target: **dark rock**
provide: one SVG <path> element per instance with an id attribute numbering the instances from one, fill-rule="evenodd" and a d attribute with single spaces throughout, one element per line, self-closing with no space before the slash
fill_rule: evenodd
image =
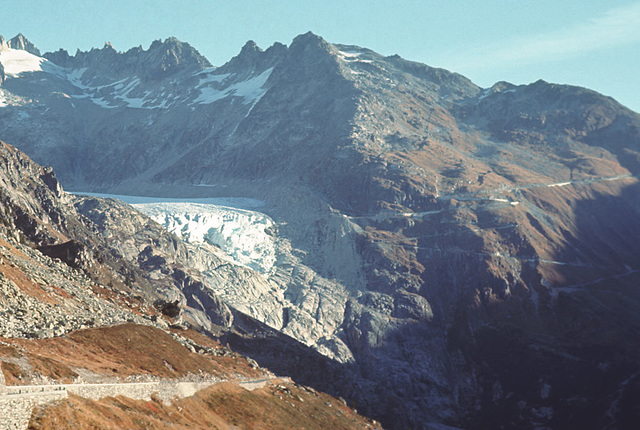
<path id="1" fill-rule="evenodd" d="M 177 318 L 180 314 L 181 310 L 180 301 L 166 302 L 159 299 L 153 304 L 162 314 L 167 316 L 171 318 Z"/>
<path id="2" fill-rule="evenodd" d="M 395 306 L 392 315 L 397 318 L 409 318 L 421 321 L 431 321 L 433 318 L 433 312 L 430 305 L 426 299 L 420 295 L 408 293 L 403 293 L 401 292 L 395 296 Z"/>
<path id="3" fill-rule="evenodd" d="M 187 305 L 196 309 L 202 310 L 208 316 L 212 323 L 224 327 L 230 327 L 233 322 L 233 315 L 229 307 L 225 304 L 208 288 L 200 281 L 194 279 L 184 271 L 176 270 L 174 274 L 175 279 L 178 281 L 185 296 Z"/>
<path id="4" fill-rule="evenodd" d="M 55 245 L 47 245 L 39 246 L 38 249 L 44 254 L 50 257 L 59 259 L 74 268 L 85 268 L 89 266 L 93 263 L 93 255 L 90 250 L 83 244 L 75 240 L 71 240 L 64 243 Z"/>

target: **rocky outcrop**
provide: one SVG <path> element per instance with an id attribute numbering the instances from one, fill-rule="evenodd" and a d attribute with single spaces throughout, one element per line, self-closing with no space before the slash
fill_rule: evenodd
<path id="1" fill-rule="evenodd" d="M 231 327 L 233 320 L 233 314 L 226 304 L 217 297 L 210 288 L 206 287 L 202 282 L 194 280 L 182 271 L 175 271 L 174 276 L 180 284 L 182 291 L 186 298 L 187 305 L 195 309 L 197 309 L 205 313 L 212 323 L 224 327 Z"/>
<path id="2" fill-rule="evenodd" d="M 45 285 L 56 285 L 79 301 L 66 300 L 59 307 L 55 298 L 51 304 L 37 296 L 27 298 L 21 291 L 23 287 L 9 271 L 1 283 L 6 306 L 3 336 L 48 336 L 57 335 L 88 325 L 106 325 L 129 320 L 143 321 L 140 317 L 92 296 L 89 278 L 107 288 L 111 294 L 139 297 L 149 314 L 145 318 L 152 318 L 151 304 L 157 301 L 181 303 L 174 318 L 188 305 L 182 289 L 188 289 L 189 304 L 198 305 L 191 312 L 202 312 L 210 330 L 211 321 L 228 327 L 231 323 L 231 311 L 206 287 L 198 280 L 199 275 L 195 270 L 182 268 L 188 251 L 180 241 L 148 218 L 122 203 L 85 197 L 73 197 L 66 194 L 57 181 L 51 168 L 42 168 L 11 146 L 1 142 L 0 151 L 0 193 L 3 203 L 1 211 L 3 222 L 0 233 L 14 244 L 3 248 L 4 259 L 17 267 L 29 277 L 37 277 Z M 28 259 L 18 259 L 12 255 L 12 248 L 21 249 L 20 255 L 27 255 Z M 44 288 L 42 295 L 46 296 L 55 291 Z M 100 309 L 99 315 L 92 315 L 95 309 Z M 25 249 L 26 244 L 38 250 Z"/>

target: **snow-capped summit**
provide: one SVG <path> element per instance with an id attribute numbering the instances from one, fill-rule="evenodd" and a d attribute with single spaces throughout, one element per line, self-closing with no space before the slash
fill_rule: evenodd
<path id="1" fill-rule="evenodd" d="M 33 44 L 20 33 L 13 38 L 7 41 L 1 34 L 0 37 L 0 51 L 10 49 L 23 50 L 37 56 L 41 56 L 41 54 L 37 47 Z"/>
<path id="2" fill-rule="evenodd" d="M 40 71 L 42 60 L 38 58 L 41 54 L 37 47 L 28 40 L 20 33 L 13 38 L 7 41 L 0 34 L 0 86 L 9 74 L 14 76 L 27 71 Z"/>

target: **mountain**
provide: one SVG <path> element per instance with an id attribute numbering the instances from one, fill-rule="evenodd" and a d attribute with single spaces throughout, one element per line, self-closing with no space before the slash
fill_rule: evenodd
<path id="1" fill-rule="evenodd" d="M 0 88 L 0 136 L 42 163 L 53 165 L 66 189 L 164 197 L 250 198 L 264 202 L 259 215 L 228 215 L 226 223 L 261 225 L 276 259 L 267 271 L 262 264 L 221 268 L 203 252 L 197 260 L 176 256 L 174 262 L 198 268 L 208 289 L 220 294 L 230 311 L 248 315 L 331 358 L 339 384 L 285 360 L 281 367 L 356 402 L 359 408 L 392 428 L 425 428 L 434 423 L 466 427 L 624 428 L 640 421 L 635 407 L 640 385 L 638 291 L 640 260 L 638 178 L 640 167 L 640 116 L 613 100 L 588 89 L 542 82 L 516 86 L 503 81 L 484 89 L 458 74 L 354 46 L 332 44 L 309 32 L 295 38 L 289 46 L 277 44 L 263 51 L 251 41 L 227 64 L 214 68 L 191 46 L 172 38 L 122 53 L 109 46 L 71 56 L 63 50 L 41 56 L 9 47 L 0 53 L 6 78 Z M 169 227 L 194 228 L 183 210 L 140 207 Z M 221 228 L 205 222 L 205 251 L 232 254 Z M 258 340 L 231 336 L 240 346 L 265 345 Z M 265 351 L 252 351 L 256 359 L 277 361 Z M 117 234 L 120 221 L 108 228 L 123 241 L 130 233 Z"/>
<path id="2" fill-rule="evenodd" d="M 279 378 L 249 359 L 210 337 L 251 337 L 244 328 L 257 322 L 237 312 L 233 314 L 205 285 L 199 272 L 177 263 L 188 253 L 195 258 L 201 251 L 180 241 L 151 220 L 119 201 L 67 195 L 62 189 L 51 169 L 39 166 L 15 148 L 0 141 L 0 344 L 0 428 L 102 427 L 114 425 L 135 428 L 216 425 L 253 426 L 255 421 L 264 421 L 272 429 L 295 423 L 316 429 L 319 421 L 336 428 L 379 428 L 378 424 L 357 414 L 345 402 L 288 380 Z M 305 346 L 284 338 L 282 348 L 304 350 Z M 253 327 L 253 332 L 262 338 L 275 334 L 266 327 Z M 182 409 L 198 411 L 197 419 Z M 213 252 L 206 252 L 207 260 L 215 260 Z M 192 329 L 208 333 L 208 338 Z"/>

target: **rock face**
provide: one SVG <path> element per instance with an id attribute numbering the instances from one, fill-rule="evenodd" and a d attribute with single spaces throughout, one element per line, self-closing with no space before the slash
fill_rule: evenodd
<path id="1" fill-rule="evenodd" d="M 7 44 L 9 48 L 17 50 L 22 50 L 30 53 L 37 56 L 41 56 L 42 55 L 38 48 L 32 43 L 28 40 L 20 33 L 13 38 L 9 40 Z"/>
<path id="2" fill-rule="evenodd" d="M 180 305 L 171 317 L 200 328 L 210 329 L 212 324 L 231 326 L 231 311 L 200 280 L 202 275 L 195 270 L 182 267 L 188 252 L 180 241 L 151 220 L 123 203 L 87 197 L 70 196 L 61 188 L 51 168 L 43 168 L 9 145 L 0 141 L 0 188 L 2 228 L 0 232 L 6 241 L 2 253 L 6 266 L 2 280 L 2 295 L 7 311 L 1 336 L 43 336 L 58 335 L 83 326 L 102 325 L 130 320 L 142 322 L 142 318 L 92 296 L 106 286 L 109 294 L 134 297 L 143 304 L 176 302 Z M 23 277 L 39 279 L 33 288 L 39 289 L 38 284 L 45 284 L 44 291 L 39 294 L 24 295 L 25 286 L 17 281 Z M 63 290 L 62 297 L 76 297 L 65 301 L 62 306 L 48 307 L 61 299 L 43 299 L 56 291 L 45 286 L 56 285 Z M 146 318 L 150 318 L 154 311 L 148 308 Z M 23 275 L 13 274 L 15 266 Z M 205 327 L 199 326 L 199 320 L 204 320 Z M 197 308 L 190 308 L 188 304 L 197 304 Z M 91 287 L 91 280 L 99 284 Z M 98 316 L 92 313 L 100 308 Z"/>
<path id="3" fill-rule="evenodd" d="M 349 387 L 332 387 L 392 427 L 425 427 L 429 421 L 478 428 L 543 426 L 558 428 L 623 426 L 634 414 L 620 405 L 632 402 L 638 384 L 640 319 L 635 311 L 640 304 L 636 287 L 640 271 L 640 233 L 637 176 L 640 172 L 640 116 L 610 99 L 587 89 L 543 82 L 517 86 L 502 82 L 484 90 L 458 74 L 352 46 L 331 44 L 310 33 L 296 37 L 289 47 L 279 44 L 263 51 L 250 41 L 229 63 L 215 69 L 192 48 L 174 39 L 121 53 L 109 46 L 72 56 L 64 52 L 46 54 L 32 71 L 7 74 L 0 97 L 0 135 L 43 163 L 53 165 L 67 189 L 188 197 L 247 197 L 265 200 L 264 210 L 277 228 L 275 270 L 261 274 L 242 266 L 221 264 L 220 252 L 205 243 L 199 250 L 161 238 L 157 250 L 144 245 L 162 235 L 139 236 L 139 227 L 147 221 L 115 202 L 76 200 L 75 205 L 122 256 L 140 261 L 140 273 L 171 274 L 167 285 L 181 284 L 192 296 L 163 297 L 164 303 L 190 304 L 190 319 L 206 327 L 207 311 L 220 305 L 200 285 L 212 285 L 226 303 L 344 363 L 331 367 L 331 375 L 351 375 Z M 49 237 L 48 224 L 55 224 L 55 208 L 24 222 L 23 230 L 46 246 L 66 243 Z M 182 282 L 178 265 L 203 271 L 203 279 Z M 289 370 L 326 382 L 288 358 Z M 228 324 L 234 309 L 216 315 Z"/>

